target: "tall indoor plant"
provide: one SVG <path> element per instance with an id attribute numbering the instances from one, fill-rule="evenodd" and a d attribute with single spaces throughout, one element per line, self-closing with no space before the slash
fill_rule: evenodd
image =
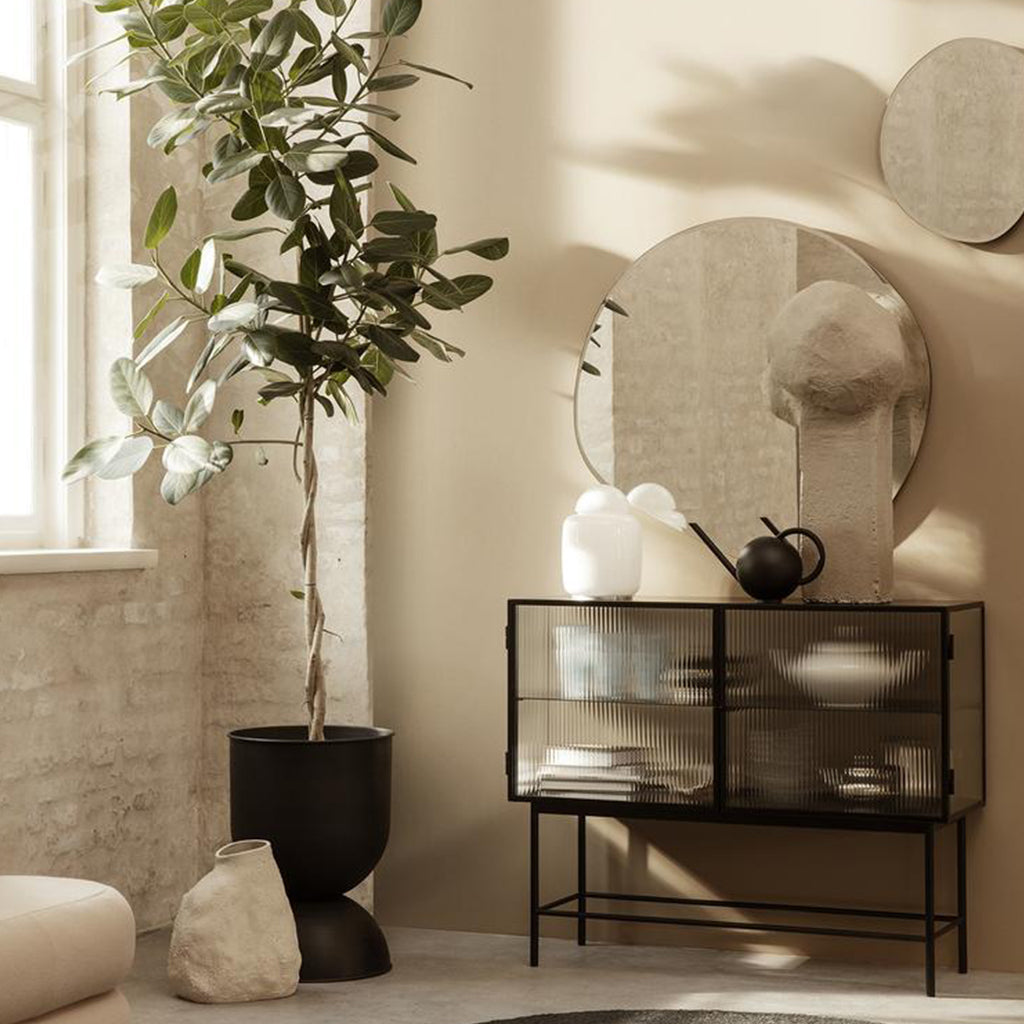
<path id="1" fill-rule="evenodd" d="M 255 796 L 235 800 L 235 747 L 232 751 L 233 828 L 256 807 L 260 831 L 273 840 L 292 899 L 321 900 L 332 894 L 330 874 L 339 858 L 328 849 L 309 851 L 310 843 L 345 851 L 344 891 L 372 868 L 387 838 L 383 766 L 378 755 L 311 753 L 342 745 L 325 743 L 326 694 L 321 652 L 326 619 L 318 587 L 316 427 L 320 416 L 356 416 L 349 388 L 384 396 L 393 376 L 424 351 L 447 363 L 463 352 L 432 332 L 434 313 L 460 309 L 489 291 L 493 280 L 483 274 L 444 275 L 441 258 L 463 252 L 494 261 L 508 254 L 508 240 L 494 237 L 441 250 L 434 215 L 421 209 L 394 184 L 367 218 L 362 195 L 372 188 L 378 150 L 411 164 L 416 162 L 376 126 L 401 116 L 386 102 L 389 95 L 417 84 L 418 72 L 461 81 L 442 71 L 392 56 L 393 41 L 414 26 L 423 0 L 384 0 L 378 31 L 351 33 L 346 28 L 355 0 L 86 0 L 118 23 L 133 71 L 130 83 L 112 90 L 120 99 L 155 87 L 172 107 L 150 130 L 148 143 L 168 154 L 187 144 L 202 156 L 204 188 L 237 192 L 229 225 L 198 240 L 181 269 L 168 267 L 160 248 L 177 221 L 178 197 L 172 185 L 157 198 L 145 233 L 148 262 L 103 269 L 99 282 L 128 289 L 159 281 L 163 288 L 135 331 L 141 350 L 112 364 L 112 400 L 131 421 L 130 433 L 90 441 L 67 463 L 64 479 L 124 477 L 138 472 L 158 450 L 163 462 L 162 496 L 174 506 L 228 469 L 240 445 L 252 445 L 263 463 L 262 445 L 290 445 L 302 487 L 301 549 L 306 653 L 304 672 L 308 729 L 297 743 L 283 726 L 248 739 L 287 738 L 272 764 L 248 764 Z M 201 432 L 225 383 L 239 374 L 254 382 L 261 403 L 290 401 L 296 412 L 295 436 L 265 440 L 243 436 L 244 412 L 233 410 L 229 438 L 207 438 Z M 184 407 L 156 397 L 144 367 L 189 333 L 190 326 L 206 330 L 206 341 L 184 386 Z M 256 235 L 280 236 L 279 256 L 258 266 L 235 255 L 235 246 Z M 330 811 L 338 786 L 323 765 L 358 776 L 363 788 Z M 335 728 L 335 737 L 358 741 L 383 738 L 380 731 Z M 269 821 L 265 809 L 276 792 L 283 820 Z M 322 978 L 342 969 L 330 962 L 313 969 Z M 309 932 L 325 933 L 320 911 Z M 358 971 L 384 969 L 381 956 Z"/>
<path id="2" fill-rule="evenodd" d="M 169 154 L 181 146 L 211 141 L 203 173 L 209 189 L 229 180 L 238 193 L 231 219 L 260 224 L 221 229 L 201 239 L 178 273 L 163 264 L 159 248 L 175 223 L 178 201 L 172 185 L 157 200 L 144 238 L 149 263 L 103 268 L 99 282 L 127 289 L 160 280 L 165 288 L 137 328 L 136 337 L 150 339 L 134 358 L 119 358 L 110 370 L 113 401 L 133 421 L 130 434 L 91 441 L 70 460 L 63 475 L 68 482 L 91 474 L 106 478 L 130 475 L 143 467 L 155 449 L 163 452 L 162 496 L 173 506 L 227 469 L 241 444 L 290 444 L 301 458 L 303 505 L 301 537 L 306 646 L 305 693 L 310 739 L 322 739 L 326 704 L 321 649 L 325 620 L 318 584 L 316 521 L 317 467 L 313 444 L 318 416 L 355 416 L 347 387 L 382 396 L 402 363 L 417 361 L 422 350 L 448 363 L 463 351 L 434 334 L 428 315 L 461 308 L 489 290 L 493 280 L 481 273 L 446 277 L 437 266 L 441 257 L 466 251 L 494 261 L 508 253 L 507 239 L 491 238 L 440 251 L 434 215 L 419 209 L 397 186 L 389 185 L 395 209 L 381 208 L 366 220 L 360 199 L 378 166 L 374 148 L 412 164 L 416 161 L 369 122 L 398 119 L 398 112 L 376 101 L 418 82 L 416 71 L 453 78 L 444 72 L 390 56 L 392 40 L 413 28 L 423 0 L 386 0 L 379 31 L 343 34 L 356 0 L 292 0 L 285 6 L 270 0 L 87 0 L 96 10 L 114 16 L 135 59 L 133 81 L 113 91 L 119 98 L 156 87 L 174 107 L 151 128 L 149 143 Z M 243 411 L 231 414 L 236 437 L 211 440 L 199 434 L 225 381 L 243 372 L 257 383 L 260 402 L 292 401 L 297 411 L 297 436 L 260 442 L 242 437 Z M 143 368 L 195 325 L 206 328 L 209 337 L 187 381 L 184 409 L 156 396 Z M 259 270 L 224 249 L 250 236 L 279 233 L 281 254 L 293 254 L 294 274 L 285 274 L 286 261 Z M 314 5 L 325 17 L 310 17 Z"/>

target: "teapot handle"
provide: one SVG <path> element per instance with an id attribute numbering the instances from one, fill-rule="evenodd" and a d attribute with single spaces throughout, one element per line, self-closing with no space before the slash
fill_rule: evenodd
<path id="1" fill-rule="evenodd" d="M 777 534 L 778 538 L 784 540 L 789 537 L 798 535 L 806 537 L 813 543 L 817 550 L 818 560 L 814 568 L 800 580 L 798 585 L 803 586 L 815 580 L 821 573 L 825 566 L 826 556 L 824 545 L 820 538 L 811 530 L 800 527 L 794 527 L 782 531 Z"/>

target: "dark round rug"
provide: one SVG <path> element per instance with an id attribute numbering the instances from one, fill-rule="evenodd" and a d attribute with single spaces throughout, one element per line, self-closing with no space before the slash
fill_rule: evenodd
<path id="1" fill-rule="evenodd" d="M 549 1014 L 492 1021 L 487 1024 L 870 1024 L 870 1022 L 839 1018 L 773 1013 L 746 1013 L 695 1010 L 613 1010 Z"/>

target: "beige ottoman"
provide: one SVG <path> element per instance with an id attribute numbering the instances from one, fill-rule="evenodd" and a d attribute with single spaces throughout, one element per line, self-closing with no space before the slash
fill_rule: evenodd
<path id="1" fill-rule="evenodd" d="M 129 1020 L 128 1004 L 115 987 L 126 977 L 134 958 L 135 932 L 133 913 L 123 897 L 107 885 L 78 879 L 32 876 L 0 876 L 0 1024 L 123 1024 Z"/>

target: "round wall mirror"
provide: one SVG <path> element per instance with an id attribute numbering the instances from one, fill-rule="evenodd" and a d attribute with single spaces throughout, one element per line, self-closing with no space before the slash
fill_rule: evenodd
<path id="1" fill-rule="evenodd" d="M 881 126 L 880 153 L 884 177 L 898 203 L 911 217 L 930 230 L 951 239 L 974 243 L 990 242 L 1009 231 L 1024 215 L 1024 52 L 1005 44 L 988 39 L 966 38 L 946 42 L 924 56 L 898 83 L 888 102 Z"/>
<path id="2" fill-rule="evenodd" d="M 645 481 L 667 486 L 684 514 L 703 523 L 731 555 L 762 529 L 758 517 L 766 514 L 782 527 L 799 523 L 796 428 L 774 415 L 763 383 L 768 363 L 767 332 L 781 308 L 795 294 L 818 280 L 836 280 L 861 287 L 897 316 L 907 347 L 912 382 L 894 410 L 893 493 L 900 489 L 917 455 L 928 411 L 930 376 L 926 346 L 916 320 L 898 293 L 857 253 L 833 236 L 789 222 L 757 217 L 704 223 L 662 241 L 630 266 L 613 288 L 583 346 L 575 393 L 576 433 L 583 457 L 597 479 L 626 491 Z"/>

